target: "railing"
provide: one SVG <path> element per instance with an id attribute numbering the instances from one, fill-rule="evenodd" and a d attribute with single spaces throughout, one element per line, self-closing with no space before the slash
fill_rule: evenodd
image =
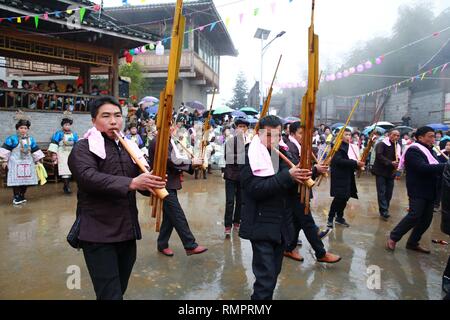
<path id="1" fill-rule="evenodd" d="M 0 110 L 15 109 L 26 109 L 39 110 L 58 111 L 85 112 L 89 112 L 88 105 L 91 100 L 99 97 L 95 95 L 91 95 L 67 93 L 29 90 L 6 88 L 0 88 Z"/>

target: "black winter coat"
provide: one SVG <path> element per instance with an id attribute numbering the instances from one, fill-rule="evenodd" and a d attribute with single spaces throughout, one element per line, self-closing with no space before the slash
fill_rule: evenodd
<path id="1" fill-rule="evenodd" d="M 139 176 L 139 170 L 125 150 L 117 145 L 115 141 L 111 140 L 105 136 L 105 143 L 106 159 L 101 159 L 89 150 L 88 139 L 83 139 L 75 144 L 68 158 L 68 165 L 78 185 L 77 201 L 77 213 L 80 217 L 80 227 L 79 240 L 98 243 L 110 243 L 126 241 L 141 238 L 141 232 L 138 221 L 138 211 L 136 205 L 136 192 L 128 190 L 133 177 Z"/>
<path id="2" fill-rule="evenodd" d="M 411 147 L 406 150 L 405 159 L 406 183 L 408 195 L 411 198 L 418 198 L 433 201 L 437 195 L 437 184 L 446 164 L 429 164 L 427 158 L 424 153 L 417 148 Z M 423 145 L 430 150 L 430 152 L 434 155 L 433 151 L 430 147 Z"/>
<path id="3" fill-rule="evenodd" d="M 394 178 L 395 170 L 394 166 L 391 162 L 396 161 L 395 148 L 393 143 L 389 146 L 382 142 L 379 142 L 375 148 L 376 156 L 374 164 L 372 170 L 371 170 L 374 175 L 376 175 L 388 178 Z M 401 148 L 400 144 L 397 143 L 397 148 Z"/>
<path id="4" fill-rule="evenodd" d="M 260 177 L 253 175 L 248 158 L 248 145 L 246 151 L 245 165 L 241 166 L 242 205 L 241 210 L 241 222 L 239 234 L 241 238 L 256 241 L 270 241 L 276 243 L 287 243 L 291 241 L 289 229 L 292 223 L 292 210 L 288 201 L 288 197 L 287 192 L 296 185 L 289 173 L 289 169 L 285 163 L 280 159 L 278 172 L 275 175 L 267 177 Z"/>
<path id="5" fill-rule="evenodd" d="M 332 197 L 343 198 L 353 198 L 358 199 L 355 178 L 355 171 L 357 168 L 357 161 L 349 159 L 348 154 L 348 150 L 349 146 L 348 143 L 342 142 L 341 146 L 334 156 L 331 162 L 331 176 L 330 193 Z"/>
<path id="6" fill-rule="evenodd" d="M 236 136 L 231 139 L 228 139 L 225 144 L 224 152 L 224 156 L 226 163 L 224 170 L 224 179 L 234 181 L 240 181 L 240 165 L 244 164 L 245 158 L 245 146 L 244 141 L 242 136 Z"/>

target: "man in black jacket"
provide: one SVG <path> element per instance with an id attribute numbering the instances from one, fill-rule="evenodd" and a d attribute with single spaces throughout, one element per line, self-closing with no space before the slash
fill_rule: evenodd
<path id="1" fill-rule="evenodd" d="M 446 234 L 450 236 L 450 161 L 448 161 L 445 168 L 443 175 L 442 182 L 442 210 L 441 231 Z M 444 272 L 443 279 L 442 287 L 444 292 L 446 292 L 445 300 L 450 300 L 450 255 L 449 257 L 446 268 Z"/>
<path id="2" fill-rule="evenodd" d="M 123 120 L 119 102 L 114 97 L 103 97 L 91 102 L 90 109 L 94 128 L 89 131 L 89 138 L 81 140 L 74 145 L 68 160 L 68 165 L 78 185 L 77 221 L 79 220 L 80 228 L 78 237 L 95 291 L 98 299 L 122 299 L 127 287 L 129 278 L 136 258 L 136 240 L 142 239 L 138 219 L 138 213 L 136 205 L 136 190 L 141 191 L 148 195 L 152 188 L 162 188 L 166 185 L 162 179 L 147 173 L 139 174 L 139 170 L 123 147 L 116 139 L 114 130 L 118 131 L 122 128 Z"/>
<path id="3" fill-rule="evenodd" d="M 406 174 L 406 184 L 409 200 L 409 209 L 408 213 L 398 224 L 392 231 L 386 245 L 388 250 L 394 251 L 396 244 L 409 230 L 413 229 L 407 243 L 406 248 L 423 253 L 430 253 L 430 251 L 419 244 L 421 238 L 431 224 L 433 216 L 434 202 L 437 195 L 436 189 L 437 181 L 442 173 L 446 164 L 439 164 L 433 152 L 432 147 L 435 141 L 435 135 L 434 130 L 430 127 L 425 126 L 418 128 L 415 135 L 417 142 L 410 145 L 403 155 L 399 165 L 400 169 L 405 168 Z"/>
<path id="4" fill-rule="evenodd" d="M 384 139 L 381 143 L 378 143 L 375 148 L 376 156 L 374 164 L 372 168 L 372 172 L 376 177 L 377 196 L 378 198 L 379 213 L 382 218 L 386 219 L 390 217 L 389 212 L 389 207 L 393 192 L 396 171 L 398 167 L 401 146 L 398 142 L 400 136 L 400 132 L 394 129 L 389 132 L 388 137 Z"/>
<path id="5" fill-rule="evenodd" d="M 281 120 L 275 116 L 268 116 L 260 119 L 260 130 L 246 149 L 245 165 L 241 166 L 242 206 L 241 226 L 239 233 L 240 237 L 251 241 L 253 252 L 252 268 L 255 276 L 254 291 L 251 298 L 255 300 L 261 300 L 272 299 L 274 289 L 276 285 L 278 275 L 281 270 L 283 255 L 286 245 L 290 240 L 289 230 L 292 218 L 292 214 L 286 193 L 298 183 L 305 181 L 311 177 L 311 171 L 294 167 L 290 169 L 271 148 L 277 146 L 281 138 Z"/>
<path id="6" fill-rule="evenodd" d="M 177 232 L 183 244 L 187 255 L 200 254 L 208 250 L 206 248 L 197 244 L 195 238 L 190 229 L 186 217 L 177 197 L 177 192 L 182 188 L 181 181 L 181 174 L 183 171 L 192 175 L 194 172 L 194 167 L 202 165 L 203 162 L 199 159 L 192 160 L 182 157 L 172 137 L 169 142 L 169 157 L 167 163 L 167 183 L 166 188 L 169 194 L 163 201 L 163 220 L 160 229 L 157 246 L 158 251 L 167 256 L 173 257 L 174 253 L 169 247 L 169 240 L 172 233 L 173 229 Z M 153 167 L 157 137 L 150 142 L 149 151 L 150 166 Z M 174 136 L 176 127 L 171 127 L 171 135 Z"/>
<path id="7" fill-rule="evenodd" d="M 349 199 L 352 198 L 358 199 L 355 178 L 355 169 L 364 167 L 364 163 L 358 160 L 349 158 L 349 154 L 354 155 L 351 151 L 349 153 L 349 145 L 351 137 L 351 131 L 346 127 L 343 137 L 341 145 L 339 149 L 334 156 L 331 162 L 331 176 L 330 193 L 332 197 L 334 197 L 330 208 L 327 225 L 329 228 L 333 228 L 333 223 L 335 216 L 336 218 L 335 222 L 346 227 L 350 226 L 343 217 L 345 208 Z"/>
<path id="8" fill-rule="evenodd" d="M 236 231 L 239 229 L 241 216 L 241 196 L 240 173 L 240 165 L 244 164 L 245 156 L 246 132 L 250 123 L 244 118 L 235 118 L 236 134 L 232 139 L 228 139 L 225 143 L 224 157 L 225 157 L 226 164 L 223 177 L 225 180 L 226 202 L 224 220 L 225 232 L 225 236 L 229 237 L 231 233 L 232 223 Z"/>
<path id="9" fill-rule="evenodd" d="M 315 222 L 311 212 L 305 213 L 305 206 L 300 201 L 300 196 L 298 186 L 294 186 L 288 193 L 290 199 L 289 202 L 292 207 L 293 213 L 293 233 L 292 241 L 288 246 L 283 256 L 299 261 L 303 261 L 303 257 L 296 250 L 299 234 L 302 229 L 308 241 L 311 245 L 319 262 L 332 263 L 340 261 L 340 257 L 326 251 L 322 240 L 332 229 L 328 229 L 321 231 Z M 288 152 L 294 164 L 298 164 L 300 160 L 301 145 L 303 130 L 299 121 L 290 124 L 289 131 L 289 135 L 283 139 L 289 149 Z M 314 179 L 319 174 L 325 173 L 328 169 L 328 167 L 317 164 L 312 169 L 312 178 Z M 312 189 L 311 196 L 312 198 Z"/>

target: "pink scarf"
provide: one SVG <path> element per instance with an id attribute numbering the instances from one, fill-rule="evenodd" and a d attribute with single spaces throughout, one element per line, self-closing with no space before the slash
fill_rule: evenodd
<path id="1" fill-rule="evenodd" d="M 300 155 L 301 152 L 301 146 L 297 140 L 293 137 L 290 135 L 289 134 L 289 139 L 297 148 L 299 152 Z"/>
<path id="2" fill-rule="evenodd" d="M 90 151 L 102 159 L 106 159 L 106 153 L 104 143 L 104 138 L 101 133 L 102 132 L 98 131 L 95 127 L 93 127 L 87 131 L 84 135 L 83 138 L 88 139 L 89 147 L 89 151 Z"/>
<path id="3" fill-rule="evenodd" d="M 359 161 L 359 156 L 358 158 L 359 150 L 357 150 L 357 146 L 352 143 L 349 143 L 348 155 L 349 159 L 357 161 Z"/>
<path id="4" fill-rule="evenodd" d="M 411 148 L 416 148 L 420 150 L 427 158 L 429 164 L 436 164 L 440 163 L 438 162 L 427 148 L 420 144 L 415 142 L 416 143 L 413 143 L 409 146 L 408 150 Z M 404 167 L 405 157 L 407 152 L 405 151 L 400 160 L 399 167 L 399 169 L 404 169 Z"/>
<path id="5" fill-rule="evenodd" d="M 401 157 L 401 148 L 398 144 L 398 142 L 396 146 L 397 159 L 400 159 Z M 391 146 L 391 142 L 389 138 L 387 137 L 383 139 L 382 142 L 388 146 Z"/>
<path id="6" fill-rule="evenodd" d="M 262 144 L 258 135 L 256 134 L 253 138 L 250 144 L 248 152 L 249 162 L 251 168 L 254 175 L 261 177 L 266 177 L 274 175 L 275 173 L 274 169 L 268 149 Z"/>
<path id="7" fill-rule="evenodd" d="M 89 151 L 93 153 L 102 159 L 106 159 L 105 143 L 104 138 L 101 133 L 94 126 L 85 133 L 83 137 L 88 140 L 89 146 Z M 139 148 L 138 145 L 131 140 L 127 138 L 122 136 L 126 142 L 131 148 L 138 157 L 139 160 L 144 163 L 145 167 L 149 167 L 149 166 L 142 152 Z"/>

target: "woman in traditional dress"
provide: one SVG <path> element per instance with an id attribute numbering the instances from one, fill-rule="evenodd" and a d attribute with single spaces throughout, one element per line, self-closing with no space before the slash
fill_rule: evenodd
<path id="1" fill-rule="evenodd" d="M 78 141 L 78 137 L 77 133 L 73 132 L 71 128 L 73 121 L 69 113 L 65 113 L 61 122 L 61 129 L 54 133 L 52 137 L 51 142 L 48 149 L 52 154 L 52 159 L 58 163 L 58 174 L 62 179 L 64 183 L 63 191 L 67 194 L 71 194 L 70 183 L 70 179 L 72 174 L 69 168 L 67 163 L 69 155 L 72 149 L 74 144 Z"/>
<path id="2" fill-rule="evenodd" d="M 17 133 L 8 137 L 0 149 L 0 157 L 6 161 L 1 165 L 8 168 L 7 179 L 7 186 L 13 188 L 13 204 L 18 205 L 26 202 L 25 195 L 28 185 L 37 185 L 38 181 L 36 170 L 36 164 L 45 157 L 33 137 L 29 136 L 28 132 L 31 125 L 29 118 L 25 116 L 22 112 L 18 112 L 14 118 L 17 120 L 16 127 Z"/>

